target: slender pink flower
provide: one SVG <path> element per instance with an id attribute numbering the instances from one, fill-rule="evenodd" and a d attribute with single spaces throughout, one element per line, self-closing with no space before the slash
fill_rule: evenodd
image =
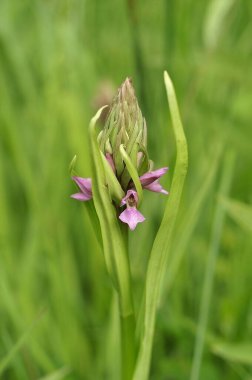
<path id="1" fill-rule="evenodd" d="M 80 189 L 80 192 L 71 195 L 71 197 L 80 201 L 87 201 L 91 199 L 92 199 L 92 182 L 91 178 L 85 178 L 74 176 L 72 178 Z"/>
<path id="2" fill-rule="evenodd" d="M 168 168 L 169 167 L 163 167 L 165 168 L 156 169 L 158 170 L 148 172 L 144 174 L 139 178 L 143 188 L 153 192 L 159 192 L 167 195 L 169 193 L 160 185 L 159 180 L 160 176 L 161 177 L 167 172 Z"/>
<path id="3" fill-rule="evenodd" d="M 126 205 L 127 206 L 125 210 L 119 215 L 119 219 L 124 223 L 127 223 L 130 229 L 133 230 L 136 228 L 137 224 L 143 222 L 146 218 L 137 210 L 138 198 L 137 192 L 134 190 L 128 190 L 126 196 L 122 199 L 121 203 L 121 207 L 122 206 Z"/>

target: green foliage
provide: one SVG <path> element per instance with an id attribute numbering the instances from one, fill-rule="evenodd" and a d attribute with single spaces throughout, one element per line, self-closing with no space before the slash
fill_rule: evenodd
<path id="1" fill-rule="evenodd" d="M 242 364 L 251 365 L 252 363 L 252 347 L 251 343 L 245 343 L 245 342 L 240 344 L 238 343 L 227 343 L 218 342 L 212 345 L 212 351 L 218 356 L 226 360 L 233 362 L 238 362 Z"/>
<path id="2" fill-rule="evenodd" d="M 252 244 L 250 222 L 252 196 L 251 189 L 251 152 L 252 130 L 251 90 L 252 80 L 249 74 L 251 65 L 252 1 L 181 0 L 87 1 L 1 0 L 0 5 L 0 296 L 0 362 L 3 380 L 64 379 L 69 380 L 118 379 L 119 354 L 118 350 L 119 320 L 101 249 L 96 237 L 100 232 L 95 221 L 91 225 L 89 215 L 95 213 L 91 205 L 81 205 L 68 197 L 75 190 L 68 173 L 69 161 L 77 154 L 75 169 L 81 176 L 91 176 L 90 144 L 88 138 L 88 126 L 91 116 L 102 106 L 97 99 L 98 89 L 109 81 L 115 88 L 128 76 L 132 76 L 148 129 L 148 149 L 156 167 L 169 166 L 171 175 L 164 179 L 164 187 L 171 190 L 170 181 L 174 173 L 175 148 L 171 125 L 167 128 L 167 107 L 162 75 L 164 68 L 168 70 L 175 86 L 182 119 L 188 141 L 190 164 L 181 205 L 175 226 L 164 283 L 164 289 L 159 303 L 150 380 L 185 380 L 190 376 L 201 293 L 212 236 L 210 232 L 216 220 L 216 206 L 224 209 L 228 216 L 224 219 L 219 242 L 201 364 L 200 379 L 237 380 L 251 378 L 251 353 L 252 325 L 251 292 Z M 160 224 L 167 198 L 144 192 L 142 207 L 146 220 L 130 236 L 131 269 L 134 280 L 134 302 L 138 312 L 141 308 L 142 286 L 152 242 Z M 223 157 L 226 150 L 233 150 L 236 155 L 229 195 L 223 198 L 218 194 L 223 171 Z"/>
<path id="3" fill-rule="evenodd" d="M 143 329 L 140 345 L 140 349 L 133 380 L 148 380 L 155 325 L 156 312 L 161 290 L 162 281 L 166 271 L 167 264 L 170 254 L 172 236 L 179 208 L 183 188 L 188 166 L 188 150 L 183 128 L 180 118 L 176 97 L 172 83 L 166 71 L 164 78 L 170 110 L 177 151 L 175 168 L 171 186 L 171 193 L 167 203 L 163 218 L 152 248 L 148 265 L 144 293 L 144 298 L 143 302 L 144 308 L 144 313 L 143 320 L 139 322 Z"/>
<path id="4" fill-rule="evenodd" d="M 229 199 L 222 198 L 221 201 L 227 212 L 233 219 L 235 221 L 242 226 L 242 227 L 250 232 L 252 231 L 252 207 L 241 202 Z"/>

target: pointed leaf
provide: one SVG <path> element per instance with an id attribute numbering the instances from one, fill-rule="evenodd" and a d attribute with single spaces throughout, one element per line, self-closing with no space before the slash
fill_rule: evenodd
<path id="1" fill-rule="evenodd" d="M 138 193 L 139 203 L 141 203 L 142 197 L 143 192 L 141 183 L 139 179 L 138 173 L 133 164 L 130 158 L 126 152 L 122 144 L 120 147 L 120 152 L 123 159 L 126 165 L 128 171 L 134 183 L 137 193 Z"/>
<path id="2" fill-rule="evenodd" d="M 144 298 L 145 309 L 143 322 L 144 328 L 142 339 L 140 343 L 140 349 L 134 374 L 133 380 L 147 380 L 149 372 L 154 332 L 156 313 L 160 291 L 161 284 L 166 268 L 166 264 L 169 256 L 173 229 L 178 211 L 188 164 L 187 144 L 180 117 L 173 85 L 166 71 L 164 77 L 171 115 L 177 150 L 177 158 L 170 193 L 162 222 L 154 242 L 150 258 L 148 265 Z"/>
<path id="3" fill-rule="evenodd" d="M 110 193 L 112 199 L 116 201 L 119 205 L 121 200 L 124 196 L 125 195 L 123 190 L 122 190 L 121 186 L 116 177 L 110 165 L 104 155 L 101 152 L 101 155 L 104 167 L 107 183 Z"/>
<path id="4" fill-rule="evenodd" d="M 217 342 L 212 345 L 212 352 L 216 355 L 227 361 L 236 362 L 247 365 L 252 365 L 252 344 L 249 342 L 235 343 L 221 342 Z"/>

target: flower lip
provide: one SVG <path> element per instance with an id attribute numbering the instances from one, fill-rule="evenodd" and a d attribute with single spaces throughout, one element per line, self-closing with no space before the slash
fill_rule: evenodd
<path id="1" fill-rule="evenodd" d="M 134 230 L 136 228 L 137 224 L 142 222 L 146 219 L 145 218 L 135 207 L 128 207 L 119 215 L 119 219 L 124 223 L 128 224 L 129 228 L 132 230 Z"/>
<path id="2" fill-rule="evenodd" d="M 136 229 L 137 224 L 142 222 L 146 219 L 145 218 L 137 209 L 138 199 L 138 195 L 136 191 L 131 189 L 127 191 L 126 196 L 122 199 L 121 203 L 121 207 L 122 206 L 126 205 L 127 206 L 125 210 L 119 215 L 119 219 L 124 223 L 128 224 L 129 228 L 132 230 Z"/>

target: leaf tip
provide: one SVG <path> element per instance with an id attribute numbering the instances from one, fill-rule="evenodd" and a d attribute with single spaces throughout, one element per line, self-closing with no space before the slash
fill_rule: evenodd
<path id="1" fill-rule="evenodd" d="M 69 165 L 69 170 L 71 176 L 73 173 L 74 173 L 76 161 L 77 161 L 77 155 L 75 154 Z"/>

